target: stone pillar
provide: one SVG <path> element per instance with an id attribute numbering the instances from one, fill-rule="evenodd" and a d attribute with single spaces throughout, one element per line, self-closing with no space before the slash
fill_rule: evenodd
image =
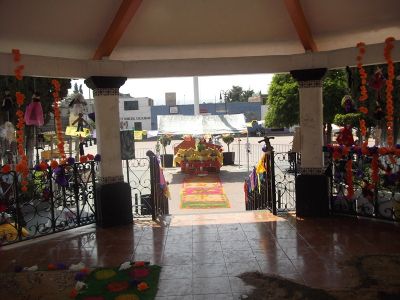
<path id="1" fill-rule="evenodd" d="M 300 115 L 300 145 L 301 159 L 300 174 L 296 179 L 296 213 L 298 217 L 315 216 L 324 216 L 328 214 L 329 210 L 328 179 L 325 175 L 324 163 L 322 150 L 323 144 L 323 114 L 322 79 L 326 72 L 326 68 L 320 69 L 297 70 L 291 71 L 291 75 L 296 79 L 299 85 Z"/>
<path id="2" fill-rule="evenodd" d="M 118 225 L 133 223 L 131 192 L 130 185 L 124 181 L 121 158 L 119 107 L 119 89 L 126 81 L 126 77 L 111 77 L 93 76 L 84 81 L 86 85 L 93 90 L 95 107 L 96 129 L 96 133 L 98 153 L 101 155 L 100 170 L 98 180 L 99 184 L 96 188 L 96 207 L 97 224 L 103 227 Z"/>

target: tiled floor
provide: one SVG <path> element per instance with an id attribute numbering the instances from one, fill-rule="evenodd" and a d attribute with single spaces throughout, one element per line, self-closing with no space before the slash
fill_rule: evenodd
<path id="1" fill-rule="evenodd" d="M 284 219 L 274 216 L 267 212 L 247 212 L 243 213 L 190 215 L 168 217 L 163 224 L 151 224 L 151 222 L 138 222 L 133 226 L 104 229 L 88 226 L 42 240 L 13 245 L 0 249 L 0 271 L 12 270 L 15 264 L 26 266 L 37 264 L 44 267 L 51 262 L 77 263 L 81 261 L 90 266 L 113 266 L 127 260 L 147 260 L 163 266 L 157 299 L 183 299 L 187 300 L 212 299 L 239 299 L 251 290 L 251 286 L 247 286 L 236 276 L 247 271 L 261 271 L 267 273 L 277 274 L 314 287 L 331 288 L 350 287 L 358 283 L 353 270 L 346 266 L 345 261 L 355 255 L 400 253 L 399 227 L 391 224 L 342 217 L 306 220 Z"/>

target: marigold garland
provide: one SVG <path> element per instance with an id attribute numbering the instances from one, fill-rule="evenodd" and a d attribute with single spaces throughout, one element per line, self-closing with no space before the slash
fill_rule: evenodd
<path id="1" fill-rule="evenodd" d="M 61 157 L 63 159 L 67 158 L 66 157 L 64 147 L 64 142 L 62 130 L 61 115 L 59 107 L 59 103 L 60 99 L 59 95 L 60 89 L 60 84 L 58 80 L 54 79 L 52 80 L 52 84 L 54 87 L 53 97 L 54 99 L 54 115 L 56 126 L 56 131 L 58 142 L 57 146 Z"/>
<path id="2" fill-rule="evenodd" d="M 22 92 L 16 92 L 16 100 L 18 107 L 16 114 L 18 118 L 18 121 L 16 126 L 17 130 L 16 132 L 17 136 L 16 140 L 18 153 L 20 157 L 20 160 L 15 169 L 17 173 L 21 173 L 21 191 L 25 192 L 29 189 L 27 187 L 28 183 L 26 179 L 27 179 L 29 170 L 28 165 L 28 160 L 24 150 L 24 128 L 25 126 L 24 113 L 21 109 L 22 105 L 24 104 L 25 96 Z M 15 75 L 17 80 L 22 80 L 23 78 L 22 72 L 25 66 L 22 65 L 18 65 L 15 69 Z M 20 62 L 21 56 L 19 49 L 12 49 L 13 60 L 16 64 Z"/>
<path id="3" fill-rule="evenodd" d="M 359 49 L 359 53 L 357 57 L 357 68 L 358 68 L 361 80 L 359 102 L 360 100 L 359 111 L 362 113 L 366 116 L 368 113 L 368 109 L 364 106 L 364 102 L 368 99 L 368 94 L 366 86 L 367 82 L 367 74 L 364 68 L 362 63 L 363 57 L 366 51 L 364 43 L 361 42 L 357 44 L 357 48 Z M 361 118 L 359 122 L 360 122 L 360 128 L 362 136 L 365 144 L 366 140 L 366 134 L 367 130 L 366 125 L 364 118 Z"/>
<path id="4" fill-rule="evenodd" d="M 386 81 L 386 106 L 387 114 L 386 118 L 387 122 L 387 143 L 389 147 L 392 147 L 394 143 L 393 130 L 393 119 L 394 121 L 393 114 L 394 110 L 392 93 L 394 88 L 393 86 L 394 74 L 394 66 L 391 54 L 391 52 L 394 47 L 394 41 L 396 40 L 392 37 L 388 37 L 385 41 L 384 56 L 386 60 L 388 67 L 388 77 Z"/>

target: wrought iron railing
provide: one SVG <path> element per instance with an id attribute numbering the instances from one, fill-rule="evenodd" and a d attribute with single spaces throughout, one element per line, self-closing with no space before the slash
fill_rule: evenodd
<path id="1" fill-rule="evenodd" d="M 21 191 L 18 174 L 14 172 L 0 174 L 1 193 L 0 198 L 2 210 L 1 214 L 0 237 L 2 244 L 8 244 L 66 230 L 90 224 L 95 222 L 95 203 L 96 175 L 98 163 L 94 161 L 83 163 L 77 163 L 72 165 L 60 166 L 54 169 L 49 167 L 43 170 L 35 169 L 30 170 L 28 177 L 28 189 L 25 193 Z"/>
<path id="2" fill-rule="evenodd" d="M 394 221 L 400 221 L 400 157 L 390 154 L 379 154 L 376 147 L 376 159 L 374 167 L 373 158 L 369 155 L 365 155 L 360 151 L 351 151 L 334 158 L 331 152 L 329 156 L 332 172 L 330 172 L 331 178 L 330 206 L 332 212 L 376 218 Z M 375 167 L 377 179 L 373 180 L 372 173 Z M 368 151 L 374 151 L 372 147 Z"/>
<path id="3" fill-rule="evenodd" d="M 149 158 L 134 158 L 136 159 L 127 160 L 123 161 L 123 166 L 124 180 L 129 183 L 131 188 L 132 204 L 132 210 L 134 218 L 148 217 L 152 215 L 151 189 L 150 163 Z"/>
<path id="4" fill-rule="evenodd" d="M 266 209 L 270 210 L 274 215 L 282 212 L 292 211 L 296 210 L 295 184 L 295 180 L 298 174 L 298 167 L 300 155 L 294 152 L 279 152 L 269 151 L 265 153 L 265 156 L 264 164 L 266 171 L 254 184 L 256 187 L 248 192 L 246 202 L 246 210 L 253 210 Z"/>
<path id="5" fill-rule="evenodd" d="M 135 218 L 150 217 L 155 220 L 160 216 L 169 213 L 168 198 L 167 200 L 165 185 L 164 187 L 160 181 L 160 177 L 161 173 L 160 166 L 157 156 L 152 151 L 148 150 L 146 154 L 149 157 L 143 158 L 137 158 L 124 161 L 123 164 L 124 179 L 131 185 L 132 205 L 133 215 Z"/>

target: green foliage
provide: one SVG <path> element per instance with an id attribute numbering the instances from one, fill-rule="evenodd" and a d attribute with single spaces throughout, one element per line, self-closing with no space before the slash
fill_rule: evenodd
<path id="1" fill-rule="evenodd" d="M 268 127 L 289 127 L 299 123 L 299 95 L 297 82 L 292 77 L 290 74 L 274 74 L 269 90 L 267 103 L 268 109 L 265 119 L 266 125 Z M 324 123 L 332 123 L 333 119 L 336 114 L 344 111 L 340 104 L 343 97 L 347 93 L 346 76 L 344 70 L 329 70 L 323 81 Z"/>
<path id="2" fill-rule="evenodd" d="M 298 87 L 297 83 L 290 74 L 275 74 L 272 79 L 268 94 L 267 106 L 268 110 L 264 120 L 267 127 L 289 127 L 299 123 L 299 102 Z"/>
<path id="3" fill-rule="evenodd" d="M 250 90 L 243 90 L 243 88 L 239 86 L 232 86 L 232 88 L 228 91 L 223 94 L 223 96 L 221 93 L 221 97 L 224 97 L 224 101 L 229 102 L 247 102 L 248 98 L 252 96 L 254 93 L 254 91 L 249 89 Z"/>
<path id="4" fill-rule="evenodd" d="M 170 135 L 164 135 L 160 137 L 159 136 L 159 141 L 163 148 L 163 151 L 165 155 L 166 153 L 166 147 L 171 144 L 172 138 Z"/>
<path id="5" fill-rule="evenodd" d="M 230 134 L 226 134 L 228 135 L 223 135 L 222 138 L 223 142 L 227 144 L 228 148 L 228 152 L 230 152 L 230 145 L 234 140 L 234 135 Z"/>
<path id="6" fill-rule="evenodd" d="M 347 82 L 347 78 L 346 74 L 344 70 L 330 70 L 327 74 L 323 81 L 323 115 L 324 123 L 332 124 L 336 114 L 341 113 L 345 113 L 345 111 L 341 104 L 342 99 L 348 92 Z"/>
<path id="7" fill-rule="evenodd" d="M 358 128 L 359 126 L 359 121 L 362 115 L 361 113 L 349 113 L 345 114 L 336 114 L 333 120 L 333 123 L 339 126 L 351 125 L 353 127 Z"/>

